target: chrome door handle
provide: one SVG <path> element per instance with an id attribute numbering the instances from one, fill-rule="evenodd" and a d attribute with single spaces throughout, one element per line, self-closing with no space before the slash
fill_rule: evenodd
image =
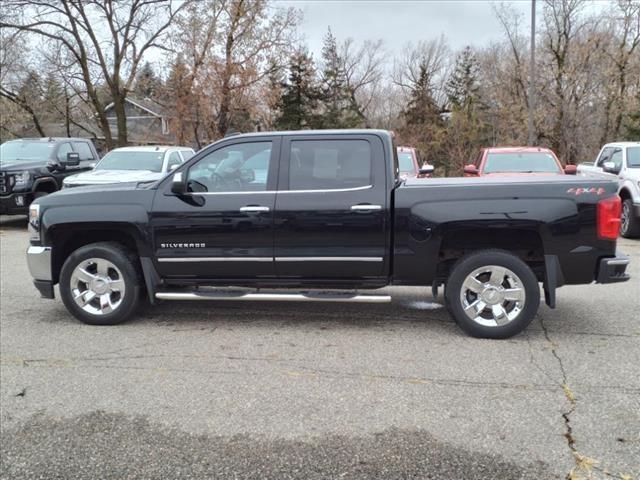
<path id="1" fill-rule="evenodd" d="M 382 206 L 381 205 L 359 204 L 360 205 L 355 205 L 351 206 L 351 210 L 354 211 L 359 211 L 363 212 L 370 211 L 377 211 L 382 210 Z"/>
<path id="2" fill-rule="evenodd" d="M 246 206 L 239 208 L 240 212 L 249 213 L 253 213 L 266 212 L 270 211 L 270 208 L 266 206 Z"/>

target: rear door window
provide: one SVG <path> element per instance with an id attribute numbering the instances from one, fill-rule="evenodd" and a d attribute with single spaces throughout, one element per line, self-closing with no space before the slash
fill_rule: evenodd
<path id="1" fill-rule="evenodd" d="M 348 189 L 372 186 L 372 151 L 368 141 L 355 139 L 343 140 L 328 140 L 295 140 L 290 142 L 289 163 L 289 190 L 333 190 Z"/>

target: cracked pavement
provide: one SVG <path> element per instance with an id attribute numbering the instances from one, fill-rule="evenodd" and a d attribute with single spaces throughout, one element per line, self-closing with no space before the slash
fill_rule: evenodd
<path id="1" fill-rule="evenodd" d="M 618 247 L 632 257 L 632 281 L 617 285 L 566 286 L 559 290 L 556 310 L 544 307 L 525 333 L 506 341 L 474 340 L 461 333 L 443 308 L 433 302 L 429 288 L 392 288 L 392 305 L 173 302 L 142 309 L 137 319 L 116 327 L 91 327 L 76 322 L 59 301 L 40 300 L 28 274 L 24 257 L 28 237 L 23 219 L 4 216 L 0 221 L 0 478 L 564 478 L 571 473 L 576 478 L 640 478 L 640 241 L 621 240 Z"/>

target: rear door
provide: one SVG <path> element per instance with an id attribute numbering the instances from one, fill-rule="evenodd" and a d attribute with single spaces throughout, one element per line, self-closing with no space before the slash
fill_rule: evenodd
<path id="1" fill-rule="evenodd" d="M 164 183 L 155 198 L 151 220 L 158 272 L 163 276 L 177 278 L 193 278 L 232 281 L 236 279 L 274 278 L 273 251 L 273 215 L 275 204 L 275 189 L 280 138 L 266 136 L 237 139 L 219 143 L 198 154 L 186 168 L 177 167 L 188 183 L 190 192 L 182 196 L 171 193 L 171 181 Z M 261 166 L 259 172 L 249 168 L 257 163 Z"/>
<path id="2" fill-rule="evenodd" d="M 382 140 L 374 135 L 363 134 L 339 135 L 299 135 L 283 137 L 282 156 L 274 221 L 275 229 L 275 257 L 276 273 L 280 279 L 312 283 L 314 279 L 342 281 L 380 278 L 386 270 L 387 250 L 388 208 L 386 188 L 384 148 Z"/>

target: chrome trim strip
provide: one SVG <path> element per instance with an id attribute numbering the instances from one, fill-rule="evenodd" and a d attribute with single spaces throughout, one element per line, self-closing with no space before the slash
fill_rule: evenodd
<path id="1" fill-rule="evenodd" d="M 187 192 L 188 195 L 230 195 L 234 194 L 236 195 L 240 194 L 244 195 L 249 194 L 270 194 L 301 193 L 319 193 L 342 192 L 360 191 L 370 189 L 374 186 L 371 185 L 366 186 L 341 189 L 329 189 L 307 190 L 275 190 L 253 191 L 241 191 L 219 192 Z"/>
<path id="2" fill-rule="evenodd" d="M 173 262 L 177 263 L 188 262 L 273 262 L 273 257 L 160 257 L 157 262 Z"/>
<path id="3" fill-rule="evenodd" d="M 360 262 L 382 262 L 384 257 L 295 257 L 291 257 L 275 257 L 276 262 L 277 261 L 302 262 L 307 261 L 337 261 Z"/>
<path id="4" fill-rule="evenodd" d="M 170 300 L 213 300 L 236 301 L 287 301 L 310 302 L 330 302 L 353 303 L 390 303 L 392 298 L 388 295 L 343 295 L 331 296 L 285 293 L 251 293 L 239 294 L 220 292 L 214 292 L 196 291 L 194 292 L 158 292 L 154 295 L 157 299 Z"/>
<path id="5" fill-rule="evenodd" d="M 239 209 L 240 212 L 256 213 L 263 212 L 269 212 L 270 208 L 267 206 L 244 206 Z"/>
<path id="6" fill-rule="evenodd" d="M 629 259 L 614 259 L 612 260 L 607 260 L 606 264 L 607 263 L 609 265 L 627 265 L 631 262 L 630 261 Z"/>
<path id="7" fill-rule="evenodd" d="M 39 246 L 29 246 L 27 250 L 27 264 L 32 277 L 36 280 L 52 281 L 51 252 L 51 247 Z"/>
<path id="8" fill-rule="evenodd" d="M 364 204 L 360 205 L 355 205 L 351 206 L 351 210 L 354 211 L 377 211 L 382 210 L 382 206 L 380 205 L 367 205 Z"/>

